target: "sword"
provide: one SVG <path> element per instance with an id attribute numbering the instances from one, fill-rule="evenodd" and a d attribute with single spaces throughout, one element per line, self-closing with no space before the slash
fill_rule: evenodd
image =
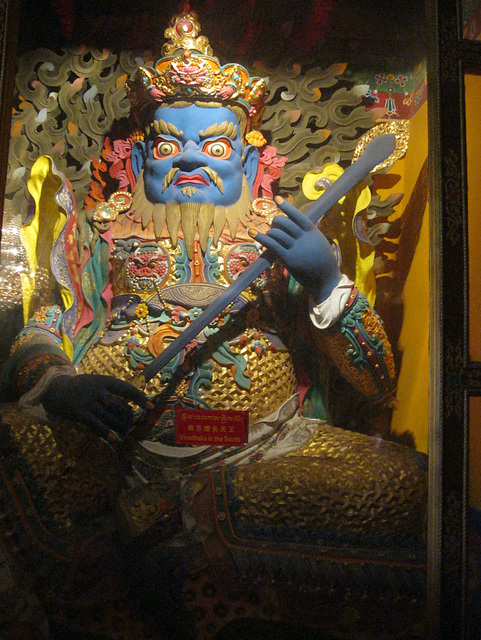
<path id="1" fill-rule="evenodd" d="M 227 288 L 171 343 L 142 371 L 137 382 L 146 383 L 154 377 L 167 364 L 242 292 L 273 263 L 276 258 L 275 252 L 267 249 Z M 396 136 L 392 134 L 383 134 L 371 140 L 360 157 L 348 167 L 340 177 L 306 210 L 305 214 L 309 220 L 315 224 L 325 217 L 331 208 L 378 165 L 388 158 L 396 148 Z"/>

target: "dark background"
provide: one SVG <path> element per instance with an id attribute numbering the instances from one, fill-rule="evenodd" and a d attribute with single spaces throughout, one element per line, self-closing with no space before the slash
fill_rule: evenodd
<path id="1" fill-rule="evenodd" d="M 207 34 L 214 51 L 219 51 L 229 59 L 231 55 L 245 55 L 245 62 L 253 61 L 258 57 L 275 62 L 276 57 L 287 47 L 300 53 L 309 53 L 331 58 L 359 56 L 418 58 L 424 46 L 424 3 L 414 0 L 308 0 L 301 2 L 289 0 L 198 0 L 191 3 L 191 8 L 198 13 L 203 33 Z M 180 3 L 176 0 L 22 0 L 19 42 L 19 52 L 45 46 L 52 49 L 79 44 L 116 49 L 148 48 L 159 54 L 170 17 L 179 10 Z"/>

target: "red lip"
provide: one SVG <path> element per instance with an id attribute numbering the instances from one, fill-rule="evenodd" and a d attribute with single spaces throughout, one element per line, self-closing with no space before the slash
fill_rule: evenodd
<path id="1" fill-rule="evenodd" d="M 202 184 L 208 186 L 210 185 L 203 176 L 199 174 L 189 175 L 185 174 L 181 174 L 174 180 L 173 184 L 174 186 L 187 183 L 194 184 Z"/>

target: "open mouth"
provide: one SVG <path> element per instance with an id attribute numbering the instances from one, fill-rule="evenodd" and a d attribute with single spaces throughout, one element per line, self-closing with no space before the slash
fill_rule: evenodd
<path id="1" fill-rule="evenodd" d="M 204 185 L 209 186 L 209 184 L 205 178 L 199 174 L 188 175 L 186 174 L 181 174 L 174 180 L 173 184 L 174 186 L 178 185 L 187 184 L 200 184 Z"/>

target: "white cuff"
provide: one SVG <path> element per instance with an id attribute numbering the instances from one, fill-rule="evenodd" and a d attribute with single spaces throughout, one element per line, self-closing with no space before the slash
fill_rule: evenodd
<path id="1" fill-rule="evenodd" d="M 326 300 L 316 306 L 310 296 L 309 301 L 309 311 L 311 320 L 315 327 L 322 329 L 326 329 L 335 324 L 343 312 L 349 299 L 352 289 L 354 283 L 345 275 L 343 274 L 339 283 L 334 289 Z"/>
<path id="2" fill-rule="evenodd" d="M 66 365 L 56 365 L 50 367 L 35 386 L 29 391 L 19 398 L 19 405 L 24 409 L 30 409 L 29 413 L 32 414 L 32 409 L 35 414 L 36 412 L 38 418 L 46 419 L 46 414 L 41 404 L 41 397 L 47 388 L 50 382 L 55 378 L 62 375 L 75 376 L 76 372 L 72 366 Z"/>

